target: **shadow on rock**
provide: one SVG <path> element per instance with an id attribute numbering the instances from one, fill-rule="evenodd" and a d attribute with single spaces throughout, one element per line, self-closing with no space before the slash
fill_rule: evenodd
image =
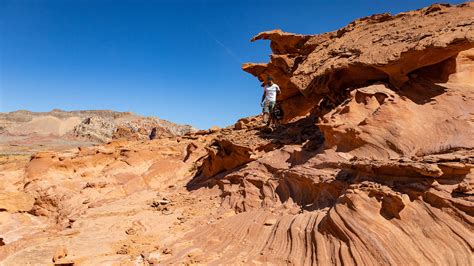
<path id="1" fill-rule="evenodd" d="M 315 151 L 319 149 L 324 142 L 324 137 L 317 124 L 318 115 L 314 112 L 312 115 L 287 124 L 280 124 L 273 129 L 269 128 L 263 128 L 258 134 L 261 138 L 269 140 L 277 146 L 292 145 L 302 145 L 302 149 L 306 151 Z"/>

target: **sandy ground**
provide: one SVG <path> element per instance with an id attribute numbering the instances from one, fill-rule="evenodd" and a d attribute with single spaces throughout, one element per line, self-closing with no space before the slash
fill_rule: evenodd
<path id="1" fill-rule="evenodd" d="M 90 146 L 96 144 L 89 141 L 73 140 L 65 138 L 61 138 L 56 136 L 47 136 L 31 135 L 29 136 L 0 136 L 0 155 L 8 155 L 17 154 L 30 155 L 37 152 L 42 151 L 58 151 L 65 150 L 73 148 L 80 146 Z"/>

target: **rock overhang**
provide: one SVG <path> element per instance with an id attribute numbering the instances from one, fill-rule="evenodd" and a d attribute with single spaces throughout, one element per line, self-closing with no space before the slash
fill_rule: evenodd
<path id="1" fill-rule="evenodd" d="M 396 89 L 402 87 L 410 78 L 410 73 L 427 66 L 434 65 L 454 57 L 462 51 L 474 48 L 474 2 L 454 6 L 439 4 L 409 12 L 405 12 L 392 16 L 388 14 L 379 14 L 359 19 L 336 31 L 315 35 L 301 35 L 275 30 L 260 33 L 251 40 L 270 40 L 270 46 L 273 52 L 268 63 L 244 63 L 241 69 L 255 76 L 262 82 L 268 76 L 272 76 L 282 89 L 281 101 L 291 100 L 297 97 L 304 97 L 316 105 L 326 96 L 332 102 L 340 91 L 352 87 L 365 85 L 378 81 L 387 82 Z"/>

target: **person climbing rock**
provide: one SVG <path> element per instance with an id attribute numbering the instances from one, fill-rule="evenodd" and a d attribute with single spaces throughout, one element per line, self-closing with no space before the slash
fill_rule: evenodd
<path id="1" fill-rule="evenodd" d="M 273 81 L 272 77 L 267 77 L 265 86 L 264 87 L 264 92 L 262 96 L 261 103 L 262 108 L 263 106 L 263 117 L 264 123 L 268 126 L 269 126 L 271 121 L 270 116 L 271 112 L 272 112 L 274 107 L 275 107 L 277 95 L 281 92 L 279 86 L 273 82 Z"/>

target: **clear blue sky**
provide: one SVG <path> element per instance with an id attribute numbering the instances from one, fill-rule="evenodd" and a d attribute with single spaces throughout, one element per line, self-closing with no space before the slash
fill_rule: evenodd
<path id="1" fill-rule="evenodd" d="M 38 111 L 46 111 L 56 108 L 68 110 L 95 109 L 110 109 L 120 111 L 131 111 L 142 115 L 157 116 L 174 122 L 191 124 L 199 128 L 207 128 L 213 125 L 224 126 L 231 124 L 241 117 L 258 114 L 260 110 L 261 87 L 255 78 L 240 69 L 243 62 L 267 62 L 270 54 L 269 43 L 265 41 L 249 42 L 252 36 L 261 31 L 279 28 L 285 31 L 307 34 L 321 33 L 335 30 L 360 17 L 383 12 L 396 13 L 422 7 L 438 1 L 419 0 L 369 1 L 342 0 L 320 1 L 260 1 L 256 0 L 230 1 L 142 1 L 98 0 L 80 1 L 0 0 L 0 113 L 23 109 Z M 446 1 L 452 3 L 459 3 L 463 1 Z"/>

